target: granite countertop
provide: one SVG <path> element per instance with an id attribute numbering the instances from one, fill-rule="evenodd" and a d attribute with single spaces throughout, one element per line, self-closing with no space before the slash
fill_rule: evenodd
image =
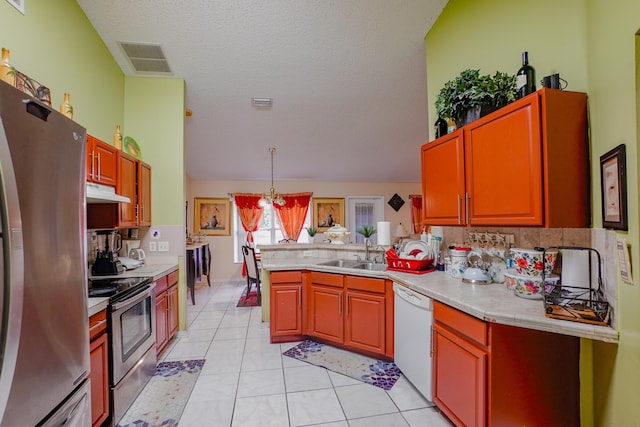
<path id="1" fill-rule="evenodd" d="M 149 264 L 133 270 L 128 270 L 121 274 L 110 276 L 89 276 L 89 279 L 118 278 L 137 277 L 152 277 L 152 280 L 156 280 L 173 272 L 178 270 L 178 263 L 174 264 Z M 88 298 L 88 313 L 89 317 L 107 308 L 108 302 L 108 298 L 100 297 Z"/>
<path id="2" fill-rule="evenodd" d="M 271 271 L 297 269 L 303 269 L 372 277 L 387 278 L 394 282 L 483 320 L 501 324 L 568 335 L 614 343 L 618 342 L 618 331 L 611 327 L 592 325 L 578 322 L 549 318 L 544 315 L 542 300 L 531 300 L 517 297 L 502 284 L 478 285 L 467 284 L 442 272 L 436 271 L 425 274 L 402 273 L 388 270 L 383 272 L 324 266 L 317 264 L 330 260 L 315 258 L 293 258 L 291 259 L 274 259 L 262 262 L 262 268 Z"/>

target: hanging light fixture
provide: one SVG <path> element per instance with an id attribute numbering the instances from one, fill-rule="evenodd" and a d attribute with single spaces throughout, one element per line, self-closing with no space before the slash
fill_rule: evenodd
<path id="1" fill-rule="evenodd" d="M 264 192 L 262 196 L 259 201 L 259 206 L 265 207 L 269 204 L 276 204 L 280 206 L 284 206 L 286 202 L 281 195 L 275 192 L 273 180 L 273 158 L 276 147 L 269 147 L 269 151 L 271 155 L 271 185 L 270 189 L 269 194 L 265 193 Z"/>

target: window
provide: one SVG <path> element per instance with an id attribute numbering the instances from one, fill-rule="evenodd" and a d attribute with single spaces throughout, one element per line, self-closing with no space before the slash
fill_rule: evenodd
<path id="1" fill-rule="evenodd" d="M 365 225 L 372 225 L 376 228 L 377 221 L 384 221 L 384 198 L 381 196 L 373 196 L 369 197 L 347 197 L 347 204 L 349 223 L 349 228 L 352 232 L 351 237 L 351 241 L 355 243 L 364 243 L 364 237 L 356 232 L 357 229 Z M 372 245 L 377 243 L 377 235 L 374 234 L 371 238 Z"/>
<path id="2" fill-rule="evenodd" d="M 261 245 L 276 244 L 283 239 L 283 235 L 277 222 L 275 210 L 272 205 L 268 205 L 264 210 L 262 220 L 258 230 L 253 233 L 254 245 Z M 241 247 L 246 241 L 247 235 L 241 223 L 235 203 L 233 204 L 234 232 L 234 245 L 235 251 L 234 258 L 234 262 L 239 263 L 243 263 L 243 257 Z M 299 241 L 304 242 L 308 241 L 308 234 L 303 230 L 301 233 Z M 310 221 L 310 215 L 308 211 L 304 223 L 304 227 L 309 227 Z"/>

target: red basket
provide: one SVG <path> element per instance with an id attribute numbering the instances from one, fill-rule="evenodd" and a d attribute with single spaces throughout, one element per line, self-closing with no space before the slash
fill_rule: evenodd
<path id="1" fill-rule="evenodd" d="M 434 258 L 427 258 L 419 260 L 417 259 L 392 258 L 388 257 L 387 260 L 389 270 L 393 270 L 407 272 L 427 272 L 433 264 Z"/>

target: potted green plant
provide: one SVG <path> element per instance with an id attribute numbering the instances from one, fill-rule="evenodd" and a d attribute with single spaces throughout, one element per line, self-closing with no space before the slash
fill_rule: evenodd
<path id="1" fill-rule="evenodd" d="M 369 245 L 368 244 L 370 237 L 375 234 L 377 230 L 375 228 L 373 225 L 363 225 L 363 226 L 357 229 L 357 233 L 363 235 L 365 239 L 365 244 Z"/>
<path id="2" fill-rule="evenodd" d="M 312 226 L 310 227 L 305 227 L 305 229 L 307 232 L 310 238 L 310 242 L 312 242 L 314 241 L 314 237 L 318 232 L 319 231 L 318 228 Z"/>
<path id="3" fill-rule="evenodd" d="M 516 76 L 498 72 L 493 76 L 480 74 L 479 70 L 468 69 L 463 71 L 452 80 L 446 82 L 436 98 L 435 107 L 440 117 L 453 119 L 458 127 L 464 126 L 474 120 L 500 108 L 516 100 Z"/>

